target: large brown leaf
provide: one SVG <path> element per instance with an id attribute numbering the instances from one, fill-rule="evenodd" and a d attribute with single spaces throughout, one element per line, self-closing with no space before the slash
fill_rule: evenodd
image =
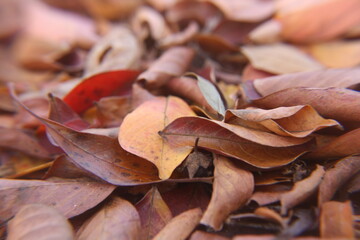
<path id="1" fill-rule="evenodd" d="M 313 171 L 309 177 L 302 180 L 296 183 L 295 184 L 291 191 L 287 192 L 283 194 L 282 195 L 280 199 L 281 203 L 281 212 L 282 214 L 286 214 L 289 209 L 297 205 L 305 200 L 313 194 L 318 188 L 319 184 L 320 184 L 325 173 L 325 172 L 322 166 L 318 165 L 317 164 L 317 168 Z"/>
<path id="2" fill-rule="evenodd" d="M 235 124 L 260 130 L 270 131 L 282 136 L 305 137 L 317 130 L 331 126 L 339 126 L 339 124 L 334 120 L 322 118 L 311 106 L 308 105 L 302 106 L 282 107 L 268 110 L 258 109 L 251 109 L 227 110 L 224 121 L 231 124 Z"/>
<path id="3" fill-rule="evenodd" d="M 193 146 L 198 138 L 198 146 L 206 149 L 239 159 L 249 164 L 259 168 L 270 168 L 285 165 L 292 161 L 309 149 L 311 145 L 311 140 L 309 143 L 309 138 L 295 138 L 279 136 L 274 134 L 246 128 L 239 126 L 228 124 L 218 121 L 197 117 L 183 117 L 174 121 L 170 124 L 160 133 L 163 138 L 171 144 L 182 146 Z"/>
<path id="4" fill-rule="evenodd" d="M 282 74 L 315 70 L 323 68 L 321 64 L 295 47 L 291 45 L 280 43 L 275 44 L 254 46 L 245 46 L 241 48 L 244 55 L 248 58 L 252 65 L 257 69 L 276 74 Z"/>
<path id="5" fill-rule="evenodd" d="M 326 171 L 323 181 L 320 184 L 319 188 L 318 203 L 318 207 L 325 202 L 330 201 L 334 195 L 339 189 L 344 184 L 351 178 L 356 174 L 357 174 L 360 169 L 360 156 L 351 156 L 338 161 L 334 166 L 334 167 Z"/>
<path id="6" fill-rule="evenodd" d="M 154 187 L 148 191 L 148 193 L 135 205 L 138 211 L 141 219 L 141 227 L 142 225 L 141 234 L 141 239 L 147 239 L 145 240 L 151 239 L 168 223 L 169 223 L 172 218 L 172 214 L 166 203 L 163 200 L 157 188 Z"/>
<path id="7" fill-rule="evenodd" d="M 185 240 L 195 228 L 198 224 L 201 218 L 202 214 L 202 213 L 201 209 L 197 208 L 196 209 L 192 209 L 182 213 L 171 220 L 153 239 L 154 240 L 166 240 L 170 239 L 177 240 Z"/>
<path id="8" fill-rule="evenodd" d="M 43 240 L 50 239 L 59 240 L 61 239 L 66 240 L 70 240 L 74 239 L 73 229 L 71 225 L 66 218 L 53 208 L 45 205 L 39 204 L 29 204 L 20 208 L 18 212 L 15 216 L 10 222 L 7 229 L 8 233 L 7 240 L 17 240 L 21 239 L 34 240 Z"/>
<path id="9" fill-rule="evenodd" d="M 329 69 L 307 72 L 287 74 L 265 78 L 259 79 L 254 80 L 254 87 L 262 96 L 266 96 L 275 92 L 289 88 L 296 87 L 305 87 L 324 88 L 333 87 L 342 88 L 346 88 L 356 84 L 360 83 L 360 68 L 347 68 L 343 69 Z"/>
<path id="10" fill-rule="evenodd" d="M 181 98 L 171 97 L 159 97 L 153 100 L 148 101 L 141 105 L 131 113 L 126 116 L 119 130 L 119 142 L 122 147 L 129 152 L 141 157 L 155 164 L 159 171 L 159 175 L 161 179 L 165 179 L 169 178 L 173 171 L 186 157 L 190 153 L 192 149 L 190 146 L 181 146 L 171 145 L 163 140 L 157 133 L 172 121 L 180 117 L 187 116 L 193 116 L 194 114 L 190 108 Z"/>
<path id="11" fill-rule="evenodd" d="M 300 88 L 291 88 L 280 91 L 259 99 L 253 101 L 254 105 L 261 108 L 273 108 L 289 106 L 304 105 L 311 105 L 321 116 L 341 121 L 345 121 L 360 122 L 360 93 L 352 90 L 336 88 Z"/>
<path id="12" fill-rule="evenodd" d="M 276 18 L 282 24 L 282 37 L 288 40 L 301 43 L 326 41 L 342 34 L 352 27 L 360 23 L 360 16 L 358 13 L 360 9 L 360 3 L 356 0 L 329 0 L 307 1 L 298 1 L 281 1 L 282 4 L 278 5 L 279 9 Z"/>
<path id="13" fill-rule="evenodd" d="M 77 233 L 77 239 L 80 240 L 116 240 L 114 239 L 123 240 L 132 239 L 136 240 L 140 239 L 141 226 L 140 221 L 140 217 L 136 209 L 132 204 L 127 201 L 117 197 L 114 197 L 99 211 L 93 216 L 84 223 Z"/>
<path id="14" fill-rule="evenodd" d="M 201 223 L 210 226 L 216 230 L 221 230 L 224 221 L 231 212 L 243 206 L 250 198 L 254 189 L 254 179 L 252 173 L 238 167 L 228 159 L 217 155 L 214 160 L 215 169 L 214 174 L 213 193 L 209 204 L 201 220 Z"/>
<path id="15" fill-rule="evenodd" d="M 102 201 L 114 190 L 115 186 L 108 184 L 92 181 L 85 179 L 55 179 L 45 181 L 35 180 L 12 180 L 0 179 L 0 221 L 2 222 L 7 220 L 15 214 L 23 204 L 40 203 L 51 206 L 52 206 L 67 217 L 72 217 L 78 215 L 95 206 Z"/>
<path id="16" fill-rule="evenodd" d="M 328 239 L 354 239 L 355 235 L 355 231 L 353 225 L 353 216 L 351 203 L 348 201 L 343 203 L 339 202 L 332 201 L 321 204 L 320 223 L 320 234 L 321 238 Z"/>

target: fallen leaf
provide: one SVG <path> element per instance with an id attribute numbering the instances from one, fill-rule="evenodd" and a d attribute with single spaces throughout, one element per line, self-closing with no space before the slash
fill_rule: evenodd
<path id="1" fill-rule="evenodd" d="M 5 0 L 0 3 L 0 9 L 2 9 L 2 13 L 0 17 L 0 39 L 5 39 L 11 36 L 21 29 L 21 24 L 22 20 L 20 16 L 21 8 L 21 6 L 18 1 L 9 0 Z"/>
<path id="2" fill-rule="evenodd" d="M 159 46 L 165 48 L 172 47 L 178 45 L 183 45 L 190 41 L 196 34 L 200 31 L 199 26 L 196 22 L 192 22 L 181 32 L 173 33 L 167 36 L 163 39 L 160 39 Z"/>
<path id="3" fill-rule="evenodd" d="M 311 142 L 309 138 L 294 138 L 275 135 L 271 133 L 250 129 L 235 125 L 227 124 L 219 121 L 206 119 L 199 117 L 182 117 L 177 119 L 167 126 L 160 134 L 165 140 L 171 144 L 182 146 L 194 146 L 198 138 L 198 146 L 202 148 L 236 158 L 258 168 L 271 168 L 285 165 L 292 161 L 309 149 Z"/>
<path id="4" fill-rule="evenodd" d="M 46 181 L 36 180 L 14 180 L 0 179 L 0 209 L 1 223 L 10 219 L 20 208 L 23 204 L 39 203 L 54 207 L 55 208 L 66 217 L 72 217 L 80 214 L 95 206 L 105 199 L 115 188 L 115 186 L 109 184 L 91 181 L 86 179 L 60 179 L 55 178 Z M 66 196 L 65 198 L 58 196 Z"/>
<path id="5" fill-rule="evenodd" d="M 216 156 L 214 160 L 214 165 L 215 167 L 214 174 L 213 193 L 209 204 L 201 219 L 201 223 L 209 226 L 216 230 L 221 230 L 224 221 L 231 212 L 243 206 L 250 198 L 254 189 L 254 180 L 251 172 L 239 168 L 227 158 L 219 156 Z"/>
<path id="6" fill-rule="evenodd" d="M 320 206 L 324 203 L 331 200 L 337 191 L 360 170 L 360 156 L 351 156 L 340 160 L 331 168 L 325 172 L 324 178 L 319 187 L 318 206 Z"/>
<path id="7" fill-rule="evenodd" d="M 110 32 L 94 45 L 87 56 L 87 60 L 85 66 L 85 72 L 87 76 L 93 75 L 97 73 L 126 69 L 137 69 L 140 63 L 140 58 L 143 52 L 142 47 L 140 43 L 136 37 L 129 28 L 123 26 L 113 27 Z"/>
<path id="8" fill-rule="evenodd" d="M 300 105 L 311 105 L 321 116 L 339 121 L 343 125 L 342 121 L 356 122 L 360 122 L 360 93 L 352 90 L 336 88 L 300 88 L 291 88 L 280 91 L 259 99 L 253 100 L 254 105 L 261 108 L 268 108 L 286 107 Z"/>
<path id="9" fill-rule="evenodd" d="M 103 97 L 114 95 L 122 95 L 126 94 L 130 92 L 131 86 L 138 74 L 138 72 L 133 70 L 117 70 L 119 71 L 114 71 L 102 73 L 92 76 L 88 78 L 83 81 L 68 93 L 64 98 L 64 102 L 68 104 L 75 112 L 79 113 L 83 112 L 93 105 L 93 101 L 97 101 Z"/>
<path id="10" fill-rule="evenodd" d="M 310 176 L 300 181 L 296 182 L 294 186 L 291 190 L 291 191 L 285 193 L 281 195 L 280 202 L 281 200 L 281 214 L 284 215 L 286 214 L 288 210 L 302 202 L 312 195 L 318 188 L 318 187 L 322 180 L 325 173 L 323 166 L 317 165 L 316 169 L 312 172 Z"/>
<path id="11" fill-rule="evenodd" d="M 242 73 L 242 77 L 241 81 L 244 82 L 248 81 L 249 80 L 259 79 L 263 78 L 267 78 L 275 75 L 261 70 L 259 70 L 255 68 L 250 64 L 247 64 Z M 255 85 L 255 80 L 254 83 Z"/>
<path id="12" fill-rule="evenodd" d="M 257 0 L 235 1 L 210 0 L 209 0 L 202 0 L 213 4 L 219 8 L 224 14 L 227 19 L 236 21 L 245 22 L 258 22 L 263 20 L 271 16 L 274 12 L 275 8 L 275 4 L 271 1 Z"/>
<path id="13" fill-rule="evenodd" d="M 354 85 L 360 83 L 360 78 L 358 77 L 360 73 L 360 68 L 347 68 L 343 69 L 329 69 L 307 72 L 296 73 L 288 74 L 260 79 L 256 79 L 254 82 L 254 86 L 257 91 L 263 96 L 269 95 L 278 91 L 284 90 L 288 88 L 301 87 L 326 88 L 332 87 L 341 88 L 347 88 Z"/>
<path id="14" fill-rule="evenodd" d="M 262 45 L 256 46 L 252 46 L 248 45 L 241 48 L 241 50 L 243 53 L 249 60 L 253 66 L 257 69 L 276 74 L 282 74 L 298 72 L 303 72 L 321 69 L 323 68 L 323 66 L 307 55 L 292 45 L 281 43 L 276 44 Z"/>
<path id="15" fill-rule="evenodd" d="M 269 20 L 264 22 L 250 32 L 248 36 L 250 40 L 256 43 L 261 44 L 266 44 L 275 43 L 281 41 L 281 36 L 282 26 L 280 22 L 275 19 L 271 19 Z"/>
<path id="16" fill-rule="evenodd" d="M 162 86 L 173 77 L 178 77 L 182 75 L 186 71 L 194 56 L 194 50 L 188 47 L 184 47 L 176 46 L 178 47 L 173 47 L 169 49 L 158 59 L 154 62 L 152 64 L 145 72 L 141 73 L 138 77 L 138 81 L 143 82 L 147 88 L 157 88 Z"/>
<path id="17" fill-rule="evenodd" d="M 140 240 L 141 225 L 140 221 L 140 217 L 135 207 L 129 202 L 125 200 L 118 197 L 115 197 L 110 200 L 93 216 L 86 221 L 77 232 L 77 239 L 92 240 L 90 239 L 98 240 L 121 239 L 125 240 L 129 239 Z"/>
<path id="18" fill-rule="evenodd" d="M 224 121 L 227 123 L 234 124 L 265 131 L 270 131 L 282 136 L 305 137 L 318 130 L 326 127 L 335 126 L 341 127 L 338 122 L 330 119 L 324 119 L 309 105 L 299 105 L 301 106 L 283 107 L 267 110 L 255 108 L 234 110 L 227 110 Z"/>
<path id="19" fill-rule="evenodd" d="M 178 0 L 148 0 L 147 2 L 152 6 L 157 9 L 161 11 L 165 10 L 169 8 L 178 2 L 180 1 Z"/>
<path id="20" fill-rule="evenodd" d="M 315 44 L 309 46 L 308 49 L 310 54 L 317 60 L 325 66 L 331 68 L 340 68 L 355 67 L 360 64 L 360 41 L 351 41 L 337 40 L 339 41 L 334 41 Z"/>
<path id="21" fill-rule="evenodd" d="M 342 34 L 352 27 L 360 23 L 360 16 L 358 12 L 360 9 L 360 3 L 356 0 L 321 0 L 317 1 L 304 1 L 300 2 L 296 1 L 282 1 L 282 5 L 278 5 L 278 10 L 275 17 L 282 25 L 282 37 L 286 40 L 301 43 L 317 42 L 329 40 L 341 35 Z M 347 16 L 343 17 L 339 18 L 339 16 Z"/>
<path id="22" fill-rule="evenodd" d="M 156 187 L 154 187 L 135 205 L 139 213 L 141 220 L 141 227 L 142 225 L 141 234 L 141 239 L 152 239 L 165 225 L 169 223 L 172 218 L 172 215 L 170 210 L 166 204 L 163 200 L 159 192 Z"/>
<path id="23" fill-rule="evenodd" d="M 360 146 L 358 141 L 360 133 L 360 128 L 353 130 L 342 135 L 336 138 L 327 144 L 321 147 L 310 153 L 308 157 L 313 159 L 334 158 L 344 157 L 355 154 L 360 153 L 360 149 L 359 148 Z"/>
<path id="24" fill-rule="evenodd" d="M 353 227 L 353 218 L 352 207 L 350 201 L 348 201 L 343 203 L 339 202 L 332 201 L 326 202 L 321 205 L 320 218 L 320 234 L 321 238 L 330 239 L 355 239 L 355 231 Z"/>
<path id="25" fill-rule="evenodd" d="M 156 99 L 148 101 L 141 105 L 131 113 L 126 116 L 119 130 L 119 144 L 127 151 L 141 157 L 155 164 L 159 171 L 159 176 L 161 179 L 165 179 L 169 178 L 173 171 L 186 157 L 191 151 L 193 147 L 187 146 L 183 146 L 179 147 L 175 145 L 170 145 L 159 136 L 158 132 L 164 128 L 170 122 L 180 117 L 195 115 L 189 107 L 184 101 L 176 97 L 167 97 L 169 98 L 160 97 L 156 98 Z"/>
<path id="26" fill-rule="evenodd" d="M 29 204 L 20 208 L 14 218 L 9 222 L 7 232 L 8 232 L 7 239 L 9 240 L 26 239 L 30 240 L 47 239 L 59 239 L 70 240 L 74 239 L 74 235 L 72 227 L 65 217 L 53 208 L 45 205 L 39 204 Z"/>
<path id="27" fill-rule="evenodd" d="M 255 201 L 259 206 L 263 206 L 266 205 L 280 201 L 281 196 L 285 193 L 290 191 L 291 187 L 288 186 L 290 185 L 273 184 L 273 185 L 264 186 L 258 187 L 257 188 L 252 196 L 250 200 Z"/>
<path id="28" fill-rule="evenodd" d="M 153 239 L 156 240 L 165 240 L 169 239 L 180 240 L 185 240 L 195 228 L 198 224 L 200 221 L 202 214 L 202 213 L 201 209 L 197 208 L 196 209 L 192 209 L 182 213 L 172 219 L 171 220 Z"/>
<path id="29" fill-rule="evenodd" d="M 189 239 L 190 240 L 202 240 L 206 239 L 211 240 L 231 240 L 228 238 L 224 237 L 220 235 L 212 234 L 214 233 L 209 233 L 202 231 L 197 230 L 197 231 L 194 232 Z"/>
<path id="30" fill-rule="evenodd" d="M 280 214 L 273 210 L 267 207 L 259 207 L 253 212 L 257 215 L 273 221 L 276 222 L 283 227 L 285 227 L 285 219 L 283 219 L 280 215 Z"/>
<path id="31" fill-rule="evenodd" d="M 189 154 L 184 163 L 184 165 L 187 169 L 189 176 L 189 178 L 193 178 L 200 167 L 207 169 L 210 165 L 212 161 L 211 157 L 199 151 L 196 151 L 195 149 L 195 151 Z"/>

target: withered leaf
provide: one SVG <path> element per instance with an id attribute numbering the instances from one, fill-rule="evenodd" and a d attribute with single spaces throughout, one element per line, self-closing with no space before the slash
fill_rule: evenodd
<path id="1" fill-rule="evenodd" d="M 182 146 L 194 146 L 196 139 L 199 139 L 198 144 L 199 147 L 233 157 L 259 168 L 270 168 L 284 165 L 292 161 L 309 149 L 312 143 L 309 138 L 292 138 L 275 135 L 271 133 L 250 129 L 235 125 L 227 124 L 219 121 L 211 120 L 199 117 L 181 117 L 172 122 L 160 133 L 163 138 L 171 144 Z"/>
<path id="2" fill-rule="evenodd" d="M 129 152 L 141 157 L 155 164 L 159 171 L 159 175 L 161 179 L 165 179 L 169 178 L 173 171 L 186 157 L 190 153 L 192 149 L 190 146 L 181 146 L 171 145 L 162 139 L 158 134 L 168 123 L 180 117 L 187 116 L 193 116 L 194 114 L 190 108 L 184 101 L 179 98 L 170 96 L 171 97 L 159 97 L 153 100 L 148 101 L 141 105 L 132 112 L 126 116 L 119 130 L 119 142 L 122 147 Z"/>
<path id="3" fill-rule="evenodd" d="M 219 156 L 215 156 L 214 163 L 215 169 L 214 174 L 213 193 L 209 204 L 201 219 L 201 223 L 210 226 L 216 230 L 221 230 L 224 221 L 231 212 L 243 206 L 250 198 L 254 189 L 254 181 L 252 173 L 238 167 L 227 158 Z"/>
<path id="4" fill-rule="evenodd" d="M 259 69 L 268 72 L 278 74 L 282 74 L 298 72 L 304 72 L 323 68 L 323 66 L 312 58 L 293 46 L 281 43 L 276 44 L 255 46 L 245 46 L 241 48 L 242 51 L 256 69 Z"/>
<path id="5" fill-rule="evenodd" d="M 141 227 L 142 225 L 141 234 L 141 239 L 151 239 L 168 223 L 169 223 L 172 218 L 172 214 L 166 203 L 163 200 L 157 188 L 153 186 L 153 188 L 149 190 L 147 194 L 135 205 L 139 213 L 141 220 Z"/>
<path id="6" fill-rule="evenodd" d="M 197 208 L 186 211 L 175 217 L 152 239 L 157 240 L 165 240 L 169 239 L 180 240 L 185 240 L 198 224 L 201 218 L 202 214 L 202 213 L 201 209 Z"/>
<path id="7" fill-rule="evenodd" d="M 97 182 L 85 179 L 55 179 L 45 181 L 37 180 L 14 180 L 0 179 L 0 221 L 2 222 L 6 221 L 14 215 L 20 208 L 23 204 L 39 203 L 54 207 L 67 218 L 78 215 L 95 206 L 106 198 L 115 188 L 115 186 L 109 184 Z"/>
<path id="8" fill-rule="evenodd" d="M 10 240 L 26 239 L 29 240 L 43 240 L 50 239 L 59 240 L 61 239 L 66 240 L 70 240 L 74 239 L 73 229 L 71 225 L 66 218 L 53 208 L 45 205 L 39 204 L 29 204 L 20 208 L 14 218 L 9 222 L 7 231 L 8 231 L 7 239 Z"/>
<path id="9" fill-rule="evenodd" d="M 339 123 L 333 120 L 322 118 L 310 105 L 300 105 L 302 106 L 283 107 L 267 110 L 254 108 L 234 110 L 227 110 L 225 117 L 225 122 L 261 130 L 270 131 L 282 136 L 305 137 L 317 130 L 331 126 L 339 126 Z"/>
<path id="10" fill-rule="evenodd" d="M 289 209 L 297 205 L 305 200 L 313 194 L 318 188 L 319 184 L 320 184 L 325 173 L 323 166 L 317 165 L 316 169 L 313 171 L 309 177 L 295 183 L 295 184 L 291 191 L 285 193 L 281 195 L 280 202 L 281 200 L 281 212 L 284 216 L 288 210 Z"/>
<path id="11" fill-rule="evenodd" d="M 212 240 L 231 240 L 228 238 L 224 237 L 220 235 L 212 234 L 214 233 L 209 233 L 197 230 L 191 236 L 189 240 L 205 240 L 203 239 Z"/>
<path id="12" fill-rule="evenodd" d="M 353 219 L 352 207 L 350 201 L 348 201 L 343 203 L 339 202 L 332 201 L 326 202 L 321 205 L 320 220 L 320 234 L 321 238 L 334 239 L 354 239 L 355 233 L 353 226 L 352 217 Z"/>
<path id="13" fill-rule="evenodd" d="M 123 199 L 116 197 L 114 197 L 105 204 L 105 206 L 93 216 L 85 222 L 83 226 L 78 230 L 77 235 L 77 239 L 90 240 L 116 240 L 114 239 L 125 240 L 130 239 L 139 240 L 140 236 L 141 228 L 140 217 L 135 207 L 129 202 Z"/>
<path id="14" fill-rule="evenodd" d="M 360 170 L 360 156 L 351 156 L 340 160 L 330 169 L 325 172 L 324 178 L 319 187 L 318 204 L 320 206 L 325 202 L 330 201 L 339 188 L 349 180 L 353 176 Z"/>

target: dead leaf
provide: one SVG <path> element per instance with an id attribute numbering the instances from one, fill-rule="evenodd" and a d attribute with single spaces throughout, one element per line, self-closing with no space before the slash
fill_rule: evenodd
<path id="1" fill-rule="evenodd" d="M 200 167 L 207 169 L 210 165 L 212 161 L 211 157 L 199 151 L 196 151 L 195 149 L 195 151 L 189 154 L 184 163 L 184 165 L 187 169 L 189 176 L 189 178 L 193 178 Z"/>
<path id="2" fill-rule="evenodd" d="M 194 50 L 188 47 L 184 47 L 176 46 L 178 47 L 173 47 L 169 49 L 158 59 L 154 62 L 152 64 L 145 72 L 141 73 L 138 77 L 138 81 L 143 82 L 147 88 L 157 88 L 162 86 L 173 77 L 178 77 L 182 75 L 187 69 L 194 56 Z"/>
<path id="3" fill-rule="evenodd" d="M 251 198 L 251 200 L 256 201 L 259 206 L 263 206 L 266 205 L 280 201 L 281 195 L 289 191 L 290 191 L 290 187 L 288 185 L 274 184 L 272 185 L 266 186 L 258 187 L 257 188 Z"/>
<path id="4" fill-rule="evenodd" d="M 164 38 L 163 39 L 159 39 L 159 46 L 165 48 L 172 47 L 178 45 L 183 45 L 189 41 L 200 31 L 200 27 L 199 26 L 196 22 L 192 22 L 181 32 L 179 32 L 170 34 Z"/>
<path id="5" fill-rule="evenodd" d="M 282 5 L 278 5 L 278 10 L 275 18 L 282 24 L 282 37 L 286 40 L 302 43 L 317 42 L 329 40 L 341 35 L 345 33 L 346 31 L 360 22 L 360 16 L 358 13 L 360 9 L 360 3 L 356 0 L 320 0 L 318 1 L 281 1 Z M 339 18 L 339 16 L 347 16 L 343 17 Z"/>
<path id="6" fill-rule="evenodd" d="M 325 173 L 323 166 L 317 165 L 316 169 L 312 172 L 310 176 L 298 182 L 297 181 L 292 189 L 292 190 L 281 195 L 280 202 L 281 200 L 281 214 L 284 215 L 286 214 L 288 210 L 302 202 L 312 195 L 318 188 L 318 187 L 322 180 Z"/>
<path id="7" fill-rule="evenodd" d="M 283 107 L 267 110 L 255 108 L 234 110 L 227 110 L 224 121 L 227 123 L 234 124 L 265 131 L 270 131 L 282 136 L 305 137 L 318 130 L 327 127 L 334 126 L 341 127 L 338 122 L 330 119 L 324 119 L 309 105 L 301 106 Z"/>
<path id="8" fill-rule="evenodd" d="M 151 239 L 168 223 L 169 223 L 172 218 L 172 215 L 170 210 L 166 204 L 163 200 L 159 192 L 156 187 L 154 187 L 135 205 L 139 213 L 141 220 L 141 227 L 142 225 L 141 234 L 141 239 Z"/>
<path id="9" fill-rule="evenodd" d="M 280 22 L 275 19 L 271 19 L 261 24 L 252 31 L 249 34 L 249 39 L 254 42 L 256 43 L 263 44 L 267 44 L 279 42 L 281 39 L 281 34 L 282 26 Z"/>
<path id="10" fill-rule="evenodd" d="M 197 231 L 194 232 L 189 239 L 190 240 L 205 240 L 203 239 L 212 240 L 231 240 L 228 238 L 224 237 L 220 235 L 212 234 L 214 233 L 209 233 L 202 231 L 197 230 Z"/>
<path id="11" fill-rule="evenodd" d="M 178 0 L 148 0 L 147 2 L 151 5 L 158 10 L 162 11 L 167 9 L 169 8 L 178 2 L 180 1 Z"/>
<path id="12" fill-rule="evenodd" d="M 77 239 L 80 240 L 108 240 L 112 239 L 125 240 L 130 239 L 139 240 L 140 236 L 141 228 L 140 217 L 135 207 L 129 202 L 125 200 L 118 197 L 114 197 L 106 203 L 104 207 L 93 216 L 87 220 L 77 232 Z"/>
<path id="13" fill-rule="evenodd" d="M 0 179 L 0 209 L 1 223 L 10 219 L 20 208 L 23 204 L 39 203 L 54 207 L 55 208 L 66 217 L 72 217 L 80 214 L 95 206 L 105 199 L 116 187 L 112 185 L 83 179 L 60 179 L 55 178 L 46 181 L 36 180 L 14 180 Z M 59 196 L 66 196 L 65 198 Z"/>
<path id="14" fill-rule="evenodd" d="M 282 74 L 298 72 L 303 72 L 321 69 L 324 67 L 316 61 L 297 48 L 291 45 L 282 43 L 278 43 L 276 44 L 263 45 L 255 46 L 250 46 L 250 45 L 242 47 L 241 50 L 243 53 L 249 60 L 253 66 L 257 69 L 276 74 Z"/>
<path id="15" fill-rule="evenodd" d="M 242 73 L 242 77 L 241 81 L 244 82 L 248 81 L 249 80 L 259 79 L 263 78 L 267 78 L 275 75 L 261 70 L 259 70 L 255 68 L 249 63 L 250 64 L 247 64 Z M 254 83 L 255 85 L 255 80 Z"/>
<path id="16" fill-rule="evenodd" d="M 314 44 L 308 47 L 310 54 L 317 60 L 325 66 L 331 68 L 340 68 L 355 67 L 360 64 L 360 41 L 350 41 L 339 40 L 335 41 L 327 42 L 322 43 Z"/>
<path id="17" fill-rule="evenodd" d="M 360 122 L 360 93 L 352 90 L 336 88 L 300 88 L 291 88 L 283 90 L 253 101 L 254 105 L 261 108 L 272 108 L 293 106 L 300 105 L 311 105 L 321 116 L 339 121 L 342 123 L 342 121 L 355 122 Z"/>
<path id="18" fill-rule="evenodd" d="M 21 4 L 20 6 L 19 1 L 9 0 L 3 0 L 5 1 L 1 1 L 0 6 L 1 11 L 0 20 L 0 39 L 5 39 L 11 36 L 21 29 L 21 24 L 22 20 L 20 16 L 21 8 Z"/>
<path id="19" fill-rule="evenodd" d="M 72 227 L 65 217 L 53 208 L 45 205 L 39 204 L 29 204 L 20 208 L 16 215 L 10 222 L 7 230 L 8 234 L 7 239 L 10 240 L 17 240 L 21 239 L 34 240 L 57 239 L 70 240 L 74 239 L 74 236 Z"/>
<path id="20" fill-rule="evenodd" d="M 219 121 L 206 119 L 199 117 L 181 117 L 170 124 L 160 133 L 163 138 L 171 144 L 182 146 L 194 146 L 197 138 L 198 140 L 198 146 L 202 148 L 236 158 L 258 168 L 271 168 L 284 165 L 294 160 L 303 153 L 310 147 L 311 143 L 309 138 L 303 138 L 303 139 L 279 136 L 274 134 L 246 128 L 240 126 L 228 124 Z"/>
<path id="21" fill-rule="evenodd" d="M 360 74 L 360 68 L 347 68 L 343 69 L 328 69 L 316 71 L 309 72 L 288 74 L 266 78 L 260 79 L 256 79 L 254 82 L 254 86 L 259 93 L 263 96 L 266 96 L 271 94 L 288 88 L 301 87 L 326 88 L 332 87 L 341 88 L 347 88 L 354 85 L 360 83 L 360 78 L 358 77 Z"/>
<path id="22" fill-rule="evenodd" d="M 351 178 L 356 174 L 357 174 L 360 169 L 360 156 L 351 156 L 340 160 L 331 168 L 325 172 L 324 178 L 319 187 L 318 204 L 319 207 L 324 203 L 331 200 L 337 191 Z"/>
<path id="23" fill-rule="evenodd" d="M 209 0 L 202 0 L 213 4 L 219 8 L 224 14 L 227 19 L 236 21 L 245 22 L 258 22 L 263 20 L 271 16 L 274 12 L 275 8 L 275 4 L 271 1 L 257 0 L 235 1 L 210 0 Z"/>
<path id="24" fill-rule="evenodd" d="M 122 26 L 118 26 L 113 28 L 112 28 L 110 32 L 94 45 L 87 56 L 87 60 L 85 66 L 85 72 L 87 76 L 102 72 L 126 69 L 138 69 L 140 62 L 140 58 L 143 53 L 142 46 L 136 37 L 128 27 Z"/>
<path id="25" fill-rule="evenodd" d="M 181 98 L 172 97 L 165 98 L 160 96 L 141 105 L 131 113 L 126 116 L 119 130 L 119 142 L 122 147 L 129 152 L 141 157 L 155 164 L 159 171 L 159 176 L 161 179 L 165 179 L 169 178 L 173 171 L 186 157 L 192 150 L 192 146 L 183 146 L 179 147 L 175 145 L 171 145 L 164 141 L 157 133 L 172 121 L 180 117 L 195 115 L 189 107 Z"/>
<path id="26" fill-rule="evenodd" d="M 216 230 L 221 230 L 224 221 L 231 212 L 246 204 L 251 196 L 254 189 L 254 180 L 251 172 L 239 168 L 228 159 L 224 157 L 216 156 L 214 160 L 214 164 L 215 168 L 214 175 L 213 191 L 211 200 L 201 220 L 201 223 L 210 226 Z"/>
<path id="27" fill-rule="evenodd" d="M 195 228 L 198 224 L 200 221 L 202 214 L 202 213 L 201 209 L 197 208 L 196 209 L 192 209 L 182 213 L 172 219 L 171 220 L 153 239 L 154 240 L 165 240 L 169 239 L 180 240 L 185 240 Z"/>
<path id="28" fill-rule="evenodd" d="M 320 220 L 320 234 L 321 238 L 330 239 L 355 239 L 355 234 L 353 226 L 353 218 L 352 207 L 350 201 L 348 201 L 343 203 L 339 202 L 332 201 L 326 202 L 321 205 Z"/>

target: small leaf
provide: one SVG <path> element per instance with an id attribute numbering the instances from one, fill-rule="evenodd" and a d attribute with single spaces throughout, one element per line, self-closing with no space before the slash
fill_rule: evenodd
<path id="1" fill-rule="evenodd" d="M 209 204 L 201 220 L 201 223 L 210 226 L 216 230 L 220 230 L 224 221 L 231 212 L 243 206 L 250 198 L 254 189 L 254 181 L 252 173 L 238 167 L 228 159 L 217 155 L 214 160 L 215 169 L 214 174 L 213 193 Z"/>
<path id="2" fill-rule="evenodd" d="M 53 208 L 45 205 L 39 204 L 29 204 L 20 208 L 18 212 L 15 216 L 10 222 L 8 226 L 8 233 L 7 240 L 18 240 L 22 239 L 31 240 L 51 239 L 58 240 L 70 240 L 74 239 L 73 229 L 71 225 L 66 218 Z"/>

